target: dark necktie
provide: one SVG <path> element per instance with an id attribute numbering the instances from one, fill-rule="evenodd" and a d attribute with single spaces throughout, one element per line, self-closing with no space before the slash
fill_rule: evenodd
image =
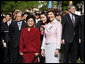
<path id="1" fill-rule="evenodd" d="M 72 16 L 72 21 L 74 28 L 75 26 L 75 22 L 73 18 L 73 13 Z M 75 31 L 74 34 L 75 36 Z"/>
<path id="2" fill-rule="evenodd" d="M 72 22 L 75 27 L 75 22 L 73 18 L 73 14 L 72 17 Z"/>

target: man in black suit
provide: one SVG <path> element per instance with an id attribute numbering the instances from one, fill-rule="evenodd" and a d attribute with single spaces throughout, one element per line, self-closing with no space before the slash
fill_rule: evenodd
<path id="1" fill-rule="evenodd" d="M 28 12 L 26 12 L 22 14 L 22 19 L 25 23 L 26 21 L 27 16 L 30 16 L 30 13 Z"/>
<path id="2" fill-rule="evenodd" d="M 7 59 L 9 57 L 5 56 L 8 54 L 5 54 L 6 50 L 5 52 L 5 48 L 3 40 L 6 40 L 4 39 L 5 37 L 5 36 L 4 32 L 5 34 L 4 30 L 5 32 L 4 28 L 7 26 L 4 26 L 4 23 L 7 22 L 6 18 L 3 16 L 1 16 L 1 21 L 2 19 L 1 24 L 1 36 L 0 49 L 1 52 L 0 53 L 0 58 L 1 58 L 0 62 L 3 63 L 7 63 L 8 62 Z M 5 45 L 7 43 L 6 41 Z M 5 57 L 6 57 L 6 58 L 5 59 Z"/>
<path id="3" fill-rule="evenodd" d="M 40 17 L 40 12 L 36 12 L 35 15 L 35 27 L 39 29 L 40 29 L 41 24 Z"/>
<path id="4" fill-rule="evenodd" d="M 81 16 L 81 21 L 79 27 L 79 52 L 78 52 L 80 55 L 81 60 L 84 64 L 84 15 Z"/>
<path id="5" fill-rule="evenodd" d="M 7 23 L 8 27 L 9 27 L 9 26 L 12 22 L 12 15 L 8 13 L 9 14 L 6 14 Z"/>
<path id="6" fill-rule="evenodd" d="M 8 53 L 9 49 L 8 51 L 9 47 L 9 43 L 10 39 L 9 34 L 9 28 L 6 22 L 5 24 L 4 22 L 3 27 L 3 39 L 2 40 L 4 52 L 4 63 L 8 63 L 9 61 L 9 55 Z"/>
<path id="7" fill-rule="evenodd" d="M 8 63 L 9 61 L 9 52 L 8 54 L 9 50 L 9 45 L 10 41 L 9 32 L 9 27 L 7 23 L 11 18 L 12 17 L 8 14 L 7 13 L 6 18 L 3 19 L 3 23 L 1 24 L 2 26 L 1 25 L 2 35 L 2 41 L 4 53 L 3 52 L 4 56 L 4 63 Z M 9 26 L 11 24 L 10 22 Z M 5 19 L 6 19 L 6 20 L 5 21 Z"/>
<path id="8" fill-rule="evenodd" d="M 62 17 L 62 22 L 61 20 L 63 30 L 62 31 L 62 43 L 65 44 L 64 53 L 64 63 L 68 63 L 69 61 L 69 54 L 71 54 L 70 61 L 71 59 L 71 63 L 76 63 L 77 57 L 77 53 L 79 38 L 78 40 L 79 36 L 79 21 L 80 19 L 78 18 L 80 17 L 74 14 L 75 12 L 75 6 L 73 5 L 71 5 L 68 7 L 69 13 L 65 15 Z"/>
<path id="9" fill-rule="evenodd" d="M 20 20 L 22 19 L 22 14 L 23 13 L 19 12 L 16 14 L 16 18 L 14 22 L 11 22 L 13 23 L 9 26 L 10 36 L 10 41 L 11 39 L 10 46 L 10 63 L 23 63 L 23 58 L 19 53 L 19 46 L 20 38 L 21 30 L 27 26 L 27 25 L 24 21 Z"/>

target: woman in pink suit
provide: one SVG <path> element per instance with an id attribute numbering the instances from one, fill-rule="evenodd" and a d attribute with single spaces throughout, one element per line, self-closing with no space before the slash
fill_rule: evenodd
<path id="1" fill-rule="evenodd" d="M 62 29 L 62 25 L 57 21 L 55 17 L 55 13 L 53 9 L 49 9 L 51 10 L 48 10 L 48 17 L 50 21 L 45 27 L 44 35 L 41 48 L 42 50 L 41 51 L 41 55 L 44 56 L 45 56 L 45 62 L 48 63 L 59 63 L 59 50 L 61 47 L 61 41 Z"/>
<path id="2" fill-rule="evenodd" d="M 22 28 L 20 40 L 19 51 L 20 55 L 23 55 L 23 63 L 32 63 L 32 61 L 35 55 L 36 57 L 39 53 L 40 47 L 40 33 L 38 29 L 34 27 L 34 21 L 35 23 L 34 17 L 30 16 L 31 17 L 27 17 L 27 23 L 28 27 L 23 29 Z M 35 60 L 35 64 L 37 61 L 38 60 Z"/>

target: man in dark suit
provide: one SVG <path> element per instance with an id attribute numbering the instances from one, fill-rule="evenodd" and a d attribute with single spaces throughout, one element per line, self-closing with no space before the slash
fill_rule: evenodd
<path id="1" fill-rule="evenodd" d="M 9 14 L 6 14 L 7 23 L 8 27 L 9 27 L 9 26 L 12 22 L 12 15 L 8 13 Z"/>
<path id="2" fill-rule="evenodd" d="M 2 40 L 4 52 L 4 63 L 8 63 L 9 61 L 9 55 L 8 53 L 9 49 L 8 51 L 9 47 L 9 43 L 10 39 L 9 34 L 9 28 L 7 24 L 7 22 L 3 24 L 3 36 Z"/>
<path id="3" fill-rule="evenodd" d="M 79 32 L 79 21 L 80 19 L 78 18 L 80 17 L 74 14 L 75 12 L 75 6 L 73 5 L 71 5 L 68 7 L 69 13 L 65 15 L 62 17 L 62 21 L 61 22 L 63 27 L 61 28 L 63 28 L 62 33 L 62 43 L 65 44 L 64 53 L 64 63 L 68 63 L 69 61 L 69 54 L 71 54 L 70 61 L 71 59 L 71 63 L 76 63 L 77 58 L 77 54 L 78 44 L 79 38 L 78 40 L 79 34 L 78 36 Z"/>
<path id="4" fill-rule="evenodd" d="M 26 12 L 22 14 L 22 19 L 25 23 L 26 21 L 27 16 L 30 16 L 30 13 L 28 12 Z"/>
<path id="5" fill-rule="evenodd" d="M 20 20 L 22 19 L 22 14 L 23 13 L 19 12 L 16 14 L 16 18 L 14 22 L 11 22 L 13 23 L 9 26 L 10 36 L 10 41 L 11 39 L 10 46 L 10 63 L 23 63 L 23 58 L 19 53 L 19 44 L 20 40 L 21 30 L 27 26 L 27 25 L 24 21 Z"/>
<path id="6" fill-rule="evenodd" d="M 35 27 L 39 29 L 40 29 L 41 24 L 40 17 L 40 12 L 36 12 L 35 15 Z"/>
<path id="7" fill-rule="evenodd" d="M 6 18 L 3 18 L 3 20 L 2 21 L 4 22 L 1 24 L 2 26 L 1 26 L 1 30 L 2 30 L 2 44 L 3 44 L 3 50 L 4 50 L 4 53 L 3 54 L 4 54 L 4 63 L 8 63 L 9 62 L 9 54 L 8 53 L 9 52 L 9 42 L 10 42 L 10 37 L 9 37 L 9 27 L 7 23 L 11 19 L 11 16 L 9 14 L 6 15 Z M 9 25 L 12 24 L 10 23 Z M 5 20 L 6 19 L 6 20 Z"/>
<path id="8" fill-rule="evenodd" d="M 78 52 L 80 55 L 81 60 L 84 64 L 84 14 L 83 16 L 82 14 L 81 18 L 80 22 L 81 20 L 79 27 L 79 52 Z"/>
<path id="9" fill-rule="evenodd" d="M 2 19 L 1 24 L 1 36 L 0 49 L 1 52 L 0 53 L 0 58 L 1 58 L 0 62 L 2 63 L 4 63 L 2 62 L 7 63 L 7 56 L 4 54 L 5 49 L 4 51 L 5 48 L 3 44 L 5 43 L 3 43 L 4 37 L 4 27 L 5 29 L 4 23 L 7 22 L 6 18 L 3 16 L 1 16 L 1 21 Z M 6 58 L 4 57 L 6 56 Z"/>

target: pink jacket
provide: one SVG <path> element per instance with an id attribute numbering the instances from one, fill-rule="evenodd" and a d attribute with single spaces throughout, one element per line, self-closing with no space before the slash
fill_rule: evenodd
<path id="1" fill-rule="evenodd" d="M 45 43 L 55 43 L 56 45 L 56 49 L 60 49 L 61 45 L 61 41 L 62 31 L 62 25 L 55 19 L 53 22 L 53 24 L 49 23 L 45 26 L 45 30 L 42 43 L 41 49 L 45 49 Z"/>

